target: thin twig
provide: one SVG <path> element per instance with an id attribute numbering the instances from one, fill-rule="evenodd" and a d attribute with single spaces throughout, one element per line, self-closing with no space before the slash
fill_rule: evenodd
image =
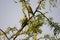
<path id="1" fill-rule="evenodd" d="M 39 5 L 37 6 L 35 11 L 34 14 L 36 13 L 42 1 L 43 1 L 45 0 L 41 0 L 39 3 Z"/>
<path id="2" fill-rule="evenodd" d="M 50 20 L 40 11 L 36 11 L 42 14 L 49 22 Z"/>
<path id="3" fill-rule="evenodd" d="M 2 32 L 6 37 L 8 40 L 10 40 L 6 34 L 1 28 L 0 31 L 2 31 Z"/>
<path id="4" fill-rule="evenodd" d="M 40 13 L 52 24 L 52 20 L 51 22 L 41 11 L 36 11 Z"/>

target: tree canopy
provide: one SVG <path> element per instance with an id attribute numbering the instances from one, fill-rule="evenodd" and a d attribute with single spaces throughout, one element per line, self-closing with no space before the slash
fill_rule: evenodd
<path id="1" fill-rule="evenodd" d="M 17 2 L 14 0 L 15 3 L 17 3 L 20 2 L 20 4 L 22 4 L 22 11 L 24 15 L 23 15 L 23 18 L 18 22 L 21 23 L 21 28 L 19 30 L 16 27 L 13 27 L 13 28 L 9 27 L 4 31 L 2 29 L 0 29 L 0 39 L 3 40 L 1 38 L 4 37 L 4 40 L 11 40 L 12 38 L 13 40 L 17 40 L 16 38 L 17 38 L 18 36 L 20 36 L 20 35 L 25 35 L 26 38 L 23 38 L 22 40 L 29 40 L 30 38 L 32 38 L 32 40 L 40 40 L 40 39 L 44 39 L 46 40 L 49 39 L 49 40 L 59 40 L 60 38 L 57 38 L 57 34 L 59 34 L 60 33 L 60 25 L 52 20 L 54 18 L 50 17 L 49 19 L 48 17 L 45 16 L 48 13 L 48 11 L 43 12 L 41 10 L 43 10 L 43 9 L 46 10 L 46 2 L 48 2 L 48 4 L 50 7 L 53 7 L 53 8 L 56 7 L 57 0 L 38 0 L 38 2 L 37 1 L 38 4 L 34 12 L 32 7 L 31 7 L 30 1 L 32 1 L 32 0 L 20 0 Z M 44 25 L 48 24 L 50 26 L 51 30 L 53 29 L 54 36 L 52 37 L 49 36 L 48 34 L 44 35 L 44 37 L 37 38 L 37 34 L 42 34 L 42 30 L 41 30 L 41 27 Z M 10 34 L 11 36 L 8 37 L 8 34 Z M 26 11 L 27 11 L 27 14 L 26 14 Z M 54 29 L 53 28 L 54 28 Z M 11 32 L 12 32 L 12 33 Z M 10 33 L 11 33 L 11 34 Z M 26 36 L 27 36 L 27 37 Z M 20 39 L 19 39 L 20 40 Z"/>

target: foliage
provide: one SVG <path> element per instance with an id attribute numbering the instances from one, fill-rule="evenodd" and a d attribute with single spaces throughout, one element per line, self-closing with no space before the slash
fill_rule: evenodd
<path id="1" fill-rule="evenodd" d="M 37 38 L 37 34 L 41 34 L 42 32 L 41 28 L 44 24 L 45 22 L 49 24 L 51 27 L 50 26 L 51 29 L 54 28 L 53 32 L 56 37 L 57 32 L 58 33 L 60 33 L 60 27 L 58 23 L 54 22 L 51 20 L 53 18 L 49 18 L 44 15 L 49 12 L 44 12 L 44 13 L 39 10 L 46 9 L 45 4 L 46 6 L 46 2 L 48 2 L 51 8 L 52 7 L 56 7 L 56 4 L 57 0 L 38 0 L 38 6 L 37 6 L 35 11 L 33 12 L 32 8 L 30 4 L 30 1 L 28 0 L 19 0 L 20 3 L 22 3 L 22 11 L 24 15 L 23 18 L 18 22 L 21 23 L 21 28 L 18 30 L 16 27 L 12 28 L 8 27 L 6 31 L 4 31 L 0 29 L 0 36 L 6 35 L 4 36 L 9 40 L 13 38 L 13 40 L 14 40 L 20 35 L 24 35 L 22 34 L 26 35 L 24 34 L 29 35 L 27 37 L 22 39 L 23 40 L 29 40 L 32 36 L 33 40 L 39 40 L 41 38 L 43 37 L 41 37 L 38 39 Z M 50 37 L 48 34 L 44 35 L 43 39 L 44 38 L 46 38 L 50 40 L 50 39 L 55 40 L 57 38 L 53 37 Z M 8 37 L 7 34 L 11 33 L 9 32 L 12 32 L 12 36 Z M 26 9 L 28 13 L 26 14 L 26 10 L 25 12 Z M 19 3 L 17 2 L 15 1 L 15 3 Z M 57 40 L 59 40 L 58 38 Z M 28 17 L 27 15 L 28 14 Z M 27 29 L 24 29 L 25 28 Z M 15 31 L 15 32 L 14 33 L 14 31 Z M 17 32 L 16 33 L 16 31 L 17 31 Z M 19 38 L 19 40 L 20 40 L 20 39 Z"/>

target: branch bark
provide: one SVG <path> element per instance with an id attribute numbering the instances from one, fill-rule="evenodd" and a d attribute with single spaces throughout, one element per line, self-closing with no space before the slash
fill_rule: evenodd
<path id="1" fill-rule="evenodd" d="M 6 37 L 8 40 L 10 40 L 6 34 L 1 28 L 0 31 L 2 31 L 2 32 Z"/>
<path id="2" fill-rule="evenodd" d="M 49 24 L 53 24 L 52 21 L 49 20 L 42 12 L 37 10 L 37 12 L 41 13 L 48 21 L 49 22 L 51 23 Z"/>

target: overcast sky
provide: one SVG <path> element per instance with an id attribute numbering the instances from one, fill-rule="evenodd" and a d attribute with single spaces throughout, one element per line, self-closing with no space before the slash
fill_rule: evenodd
<path id="1" fill-rule="evenodd" d="M 18 29 L 20 27 L 19 21 L 23 17 L 23 15 L 21 10 L 21 4 L 18 3 L 14 3 L 13 0 L 0 0 L 0 27 L 1 29 L 6 29 L 7 27 L 9 27 L 9 26 L 12 27 L 12 26 L 17 26 Z M 52 9 L 52 11 L 47 16 L 52 16 L 54 19 L 55 22 L 59 22 L 60 23 L 60 0 L 58 0 L 58 2 L 57 2 L 57 7 Z M 36 7 L 36 4 L 37 4 L 36 0 L 33 0 L 31 1 L 31 5 L 34 11 Z M 44 31 L 47 31 L 46 33 L 49 33 L 49 34 L 52 33 L 46 30 L 50 30 L 46 27 L 43 28 Z M 33 6 L 33 5 L 35 5 Z M 35 3 L 34 3 L 35 2 Z M 45 33 L 45 32 L 44 32 Z"/>

